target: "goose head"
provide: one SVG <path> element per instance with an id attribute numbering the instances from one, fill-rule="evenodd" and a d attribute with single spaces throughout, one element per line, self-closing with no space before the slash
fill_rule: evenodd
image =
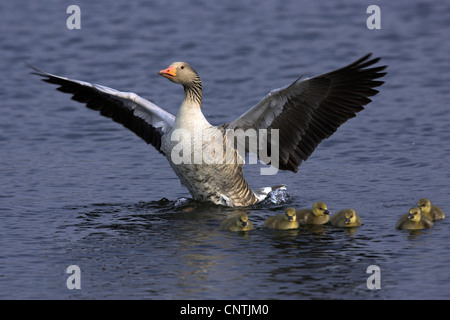
<path id="1" fill-rule="evenodd" d="M 421 198 L 418 203 L 418 207 L 419 207 L 421 212 L 426 214 L 430 213 L 431 209 L 431 205 L 430 200 L 426 198 Z"/>
<path id="2" fill-rule="evenodd" d="M 236 221 L 236 226 L 245 228 L 246 227 L 248 226 L 248 215 L 245 213 L 243 213 L 239 215 L 237 220 Z"/>
<path id="3" fill-rule="evenodd" d="M 187 86 L 192 85 L 196 83 L 200 80 L 199 76 L 195 70 L 188 63 L 184 62 L 175 62 L 165 69 L 159 71 L 158 74 L 166 78 L 175 83 L 182 84 L 183 86 Z"/>
<path id="4" fill-rule="evenodd" d="M 202 100 L 202 83 L 200 78 L 196 71 L 186 62 L 175 62 L 165 69 L 158 72 L 158 74 L 166 78 L 175 83 L 183 85 L 185 93 L 185 101 L 190 103 L 201 108 Z"/>
<path id="5" fill-rule="evenodd" d="M 291 207 L 285 209 L 285 216 L 288 221 L 293 222 L 291 221 L 296 221 L 296 212 L 295 208 Z"/>
<path id="6" fill-rule="evenodd" d="M 421 213 L 420 208 L 416 207 L 409 209 L 408 219 L 410 219 L 412 221 L 416 222 L 420 221 L 421 217 Z"/>
<path id="7" fill-rule="evenodd" d="M 352 224 L 356 222 L 356 212 L 352 209 L 347 209 L 344 214 L 345 220 L 345 224 Z"/>
<path id="8" fill-rule="evenodd" d="M 313 214 L 316 216 L 321 216 L 330 214 L 330 212 L 331 211 L 327 210 L 327 205 L 323 202 L 315 202 L 313 206 Z"/>

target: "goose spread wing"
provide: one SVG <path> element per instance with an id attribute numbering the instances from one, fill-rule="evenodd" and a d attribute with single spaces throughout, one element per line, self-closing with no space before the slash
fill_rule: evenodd
<path id="1" fill-rule="evenodd" d="M 121 124 L 132 131 L 146 142 L 153 145 L 157 150 L 161 152 L 161 139 L 162 135 L 171 129 L 175 119 L 175 116 L 136 94 L 131 92 L 123 92 L 104 86 L 54 75 L 29 66 L 35 70 L 34 74 L 43 77 L 43 81 L 54 84 L 59 85 L 58 90 L 65 93 L 73 94 L 72 99 L 79 102 L 85 103 L 88 108 L 99 111 L 101 115 L 110 118 L 116 122 Z"/>
<path id="2" fill-rule="evenodd" d="M 251 109 L 234 121 L 223 125 L 227 129 L 269 129 L 279 129 L 279 146 L 270 145 L 271 138 L 267 138 L 267 147 L 269 151 L 277 147 L 279 154 L 278 169 L 297 172 L 299 165 L 311 155 L 321 141 L 334 133 L 338 127 L 364 109 L 362 107 L 372 101 L 368 97 L 373 96 L 379 92 L 373 88 L 382 85 L 383 81 L 374 80 L 384 76 L 386 66 L 370 67 L 380 60 L 380 57 L 369 60 L 371 53 L 349 65 L 328 73 L 304 80 L 298 79 L 290 85 L 283 88 L 273 90 Z"/>

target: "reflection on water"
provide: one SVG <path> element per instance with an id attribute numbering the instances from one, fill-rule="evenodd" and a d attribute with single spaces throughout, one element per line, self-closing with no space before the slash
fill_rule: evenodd
<path id="1" fill-rule="evenodd" d="M 376 253 L 370 249 L 370 238 L 354 238 L 356 228 L 337 229 L 327 225 L 311 226 L 302 226 L 298 229 L 288 230 L 276 230 L 263 228 L 264 218 L 272 214 L 259 209 L 239 209 L 248 213 L 255 223 L 255 229 L 248 232 L 231 232 L 219 229 L 222 219 L 237 213 L 235 209 L 186 201 L 187 202 L 161 200 L 156 202 L 140 203 L 135 205 L 119 204 L 97 204 L 87 208 L 79 208 L 83 213 L 78 216 L 79 221 L 76 226 L 66 226 L 75 234 L 84 235 L 78 242 L 82 247 L 87 245 L 86 241 L 103 244 L 104 248 L 116 248 L 115 242 L 120 247 L 126 238 L 132 252 L 148 251 L 153 259 L 145 262 L 138 259 L 146 257 L 133 254 L 133 264 L 139 265 L 143 263 L 151 270 L 158 269 L 151 277 L 162 278 L 158 282 L 164 283 L 160 289 L 169 291 L 174 285 L 178 288 L 177 293 L 172 293 L 171 298 L 199 298 L 206 294 L 211 298 L 252 297 L 245 286 L 240 287 L 239 283 L 248 283 L 248 277 L 252 278 L 252 293 L 267 298 L 274 294 L 284 298 L 321 297 L 340 290 L 358 290 L 365 281 L 364 267 L 368 260 L 384 261 L 388 256 L 384 253 Z M 358 277 L 348 270 L 349 266 L 360 269 Z M 185 207 L 196 207 L 193 211 L 185 212 Z M 229 279 L 230 283 L 223 283 L 224 279 Z M 114 258 L 121 260 L 120 253 L 116 252 L 119 256 Z"/>

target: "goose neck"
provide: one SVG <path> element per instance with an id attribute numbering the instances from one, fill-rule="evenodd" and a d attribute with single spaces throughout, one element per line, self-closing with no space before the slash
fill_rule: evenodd
<path id="1" fill-rule="evenodd" d="M 202 101 L 202 84 L 200 80 L 201 79 L 197 79 L 188 85 L 184 85 L 185 97 L 185 101 L 192 105 L 198 105 L 201 109 Z"/>

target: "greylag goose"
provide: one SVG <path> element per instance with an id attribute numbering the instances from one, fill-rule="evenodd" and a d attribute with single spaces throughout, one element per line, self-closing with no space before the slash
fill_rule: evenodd
<path id="1" fill-rule="evenodd" d="M 222 221 L 221 224 L 220 228 L 223 230 L 236 231 L 246 231 L 253 230 L 253 227 L 254 228 L 252 223 L 249 219 L 247 213 L 243 212 L 236 212 L 238 213 L 233 213 Z"/>
<path id="2" fill-rule="evenodd" d="M 343 228 L 347 228 L 361 226 L 362 222 L 361 218 L 357 215 L 354 209 L 346 209 L 340 211 L 331 217 L 330 222 L 331 225 L 337 227 Z"/>
<path id="3" fill-rule="evenodd" d="M 278 214 L 274 216 L 268 217 L 265 222 L 264 225 L 265 228 L 274 229 L 284 230 L 295 229 L 299 228 L 299 224 L 296 220 L 296 212 L 295 208 L 291 207 L 287 208 L 286 208 L 284 213 Z"/>
<path id="4" fill-rule="evenodd" d="M 323 202 L 314 202 L 312 209 L 302 209 L 296 211 L 297 220 L 300 224 L 305 225 L 317 225 L 326 224 L 329 220 L 330 216 L 330 212 L 327 207 L 327 205 Z"/>
<path id="5" fill-rule="evenodd" d="M 123 92 L 104 86 L 54 75 L 35 68 L 33 74 L 43 77 L 43 81 L 58 85 L 57 90 L 72 94 L 72 99 L 86 104 L 88 108 L 99 111 L 101 115 L 108 117 L 129 129 L 165 156 L 184 186 L 188 189 L 194 199 L 232 207 L 248 206 L 263 200 L 273 188 L 263 188 L 259 190 L 252 190 L 244 178 L 243 169 L 245 155 L 256 153 L 259 160 L 271 167 L 265 169 L 288 170 L 297 173 L 299 165 L 309 157 L 322 140 L 331 136 L 344 122 L 353 117 L 371 101 L 368 97 L 373 96 L 379 92 L 373 88 L 382 85 L 383 81 L 375 80 L 387 74 L 383 71 L 386 66 L 373 67 L 381 58 L 370 59 L 371 53 L 347 66 L 331 72 L 311 78 L 299 78 L 290 85 L 273 90 L 252 108 L 233 121 L 217 126 L 211 125 L 202 112 L 202 83 L 198 74 L 187 62 L 174 62 L 166 69 L 159 71 L 160 75 L 184 87 L 184 98 L 176 116 L 170 113 L 132 92 Z M 251 140 L 251 134 L 258 134 L 256 145 Z M 243 140 L 239 138 L 237 132 L 248 134 Z"/>
<path id="6" fill-rule="evenodd" d="M 400 218 L 396 224 L 396 228 L 402 230 L 417 230 L 429 228 L 433 227 L 433 222 L 421 214 L 421 209 L 417 207 L 409 209 L 409 213 L 402 216 Z"/>
<path id="7" fill-rule="evenodd" d="M 430 200 L 426 198 L 421 198 L 418 203 L 418 207 L 420 208 L 422 216 L 424 216 L 430 220 L 433 221 L 440 220 L 445 218 L 445 215 L 441 208 L 435 205 L 431 204 Z"/>

